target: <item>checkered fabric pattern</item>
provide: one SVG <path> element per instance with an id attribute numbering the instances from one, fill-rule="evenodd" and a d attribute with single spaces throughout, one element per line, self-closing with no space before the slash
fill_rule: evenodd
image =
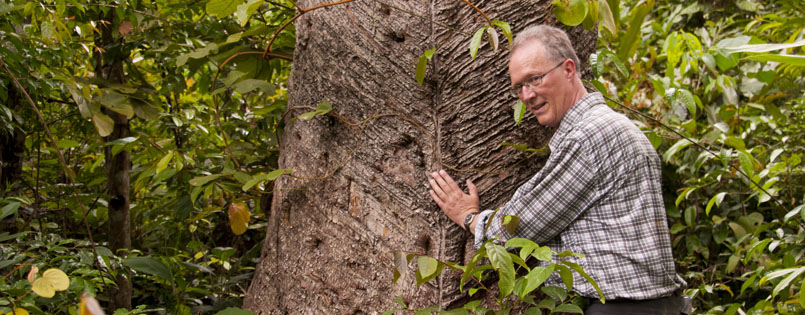
<path id="1" fill-rule="evenodd" d="M 598 284 L 607 299 L 650 299 L 668 295 L 685 284 L 684 280 L 676 274 L 671 249 L 670 236 L 661 191 L 660 158 L 645 135 L 627 118 L 608 107 L 600 93 L 589 93 L 569 109 L 549 143 L 551 153 L 544 167 L 532 178 L 520 187 L 494 218 L 489 218 L 493 211 L 487 210 L 482 213 L 476 227 L 475 247 L 480 247 L 483 242 L 492 236 L 499 235 L 501 243 L 513 237 L 528 238 L 541 245 L 547 245 L 557 252 L 569 251 L 584 254 L 585 258 L 564 258 L 581 266 Z M 590 284 L 574 271 L 574 291 L 585 297 L 597 298 L 598 294 Z M 510 235 L 501 225 L 502 215 L 516 215 L 521 218 L 514 235 Z M 555 274 L 547 280 L 546 285 L 563 286 L 561 279 Z M 482 232 L 489 223 L 486 235 Z"/>

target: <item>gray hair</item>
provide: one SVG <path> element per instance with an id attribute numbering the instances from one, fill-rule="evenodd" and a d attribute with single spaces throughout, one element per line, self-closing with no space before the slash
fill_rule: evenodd
<path id="1" fill-rule="evenodd" d="M 577 68 L 580 66 L 579 60 L 572 45 L 570 40 L 565 31 L 555 27 L 547 25 L 535 25 L 529 27 L 518 33 L 514 41 L 510 54 L 513 54 L 521 45 L 534 40 L 539 41 L 545 49 L 552 60 L 558 61 L 566 59 L 573 60 Z"/>

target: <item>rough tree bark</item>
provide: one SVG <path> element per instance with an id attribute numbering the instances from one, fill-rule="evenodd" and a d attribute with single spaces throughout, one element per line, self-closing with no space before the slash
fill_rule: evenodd
<path id="1" fill-rule="evenodd" d="M 355 122 L 370 119 L 363 131 L 331 116 L 321 116 L 309 121 L 287 121 L 281 140 L 280 168 L 292 168 L 296 176 L 318 177 L 326 174 L 344 159 L 350 157 L 344 167 L 322 181 L 284 176 L 277 180 L 261 259 L 244 305 L 259 314 L 286 313 L 364 313 L 392 309 L 395 295 L 416 306 L 438 305 L 446 309 L 467 300 L 458 290 L 460 274 L 448 271 L 432 282 L 417 288 L 413 273 L 393 285 L 391 251 L 402 250 L 426 253 L 439 259 L 464 263 L 473 254 L 471 234 L 452 223 L 428 197 L 426 173 L 444 168 L 439 161 L 458 168 L 488 171 L 449 171 L 461 183 L 469 177 L 480 188 L 482 207 L 491 209 L 505 201 L 516 187 L 535 173 L 545 159 L 540 157 L 526 159 L 526 155 L 499 144 L 504 141 L 542 146 L 550 137 L 550 131 L 539 126 L 533 117 L 527 117 L 520 128 L 512 120 L 514 98 L 508 95 L 507 52 L 494 52 L 486 42 L 473 62 L 467 49 L 473 32 L 484 25 L 485 19 L 462 1 L 359 1 L 306 13 L 296 23 L 297 40 L 289 92 L 290 118 L 308 110 L 295 110 L 292 106 L 314 106 L 327 98 L 336 114 Z M 492 18 L 509 22 L 515 32 L 535 23 L 555 23 L 548 10 L 550 1 L 522 1 L 477 1 L 476 5 Z M 576 27 L 570 34 L 583 61 L 595 50 L 596 34 Z M 430 48 L 437 48 L 422 88 L 415 79 L 416 59 Z M 311 7 L 324 1 L 299 1 L 302 7 Z"/>
<path id="2" fill-rule="evenodd" d="M 125 255 L 131 246 L 130 203 L 130 177 L 131 159 L 129 150 L 122 150 L 116 154 L 112 153 L 111 146 L 107 146 L 105 150 L 105 165 L 107 177 L 108 208 L 109 226 L 108 234 L 109 248 L 118 255 Z M 107 15 L 100 18 L 111 23 L 101 25 L 101 32 L 96 41 L 96 46 L 105 48 L 105 54 L 96 53 L 96 62 L 95 73 L 106 82 L 113 84 L 120 84 L 125 83 L 125 77 L 123 63 L 128 56 L 120 52 L 122 43 L 114 37 L 116 29 L 113 25 L 117 25 L 115 10 L 109 10 Z M 129 272 L 121 270 L 115 278 L 116 286 L 110 287 L 109 294 L 111 305 L 110 309 L 126 308 L 131 309 L 132 286 L 130 280 L 131 276 Z M 114 128 L 111 134 L 104 137 L 104 141 L 110 142 L 130 136 L 130 126 L 126 116 L 103 108 L 103 112 L 114 120 Z"/>

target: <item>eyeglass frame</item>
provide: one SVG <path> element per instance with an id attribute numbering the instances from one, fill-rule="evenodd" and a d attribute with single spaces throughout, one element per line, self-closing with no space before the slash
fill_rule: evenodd
<path id="1" fill-rule="evenodd" d="M 561 62 L 549 70 L 544 73 L 531 76 L 523 82 L 515 85 L 511 87 L 510 94 L 519 99 L 520 99 L 520 94 L 522 91 L 523 87 L 530 88 L 528 89 L 533 89 L 541 85 L 543 78 L 552 71 L 558 68 L 568 60 L 566 59 Z"/>

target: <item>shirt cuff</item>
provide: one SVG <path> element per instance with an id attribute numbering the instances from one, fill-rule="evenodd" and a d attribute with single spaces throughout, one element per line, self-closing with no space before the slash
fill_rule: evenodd
<path id="1" fill-rule="evenodd" d="M 490 210 L 484 210 L 479 214 L 477 219 L 478 221 L 476 224 L 474 234 L 474 246 L 477 250 L 479 248 L 487 238 L 483 235 L 486 228 L 487 221 L 489 217 L 494 211 Z"/>

